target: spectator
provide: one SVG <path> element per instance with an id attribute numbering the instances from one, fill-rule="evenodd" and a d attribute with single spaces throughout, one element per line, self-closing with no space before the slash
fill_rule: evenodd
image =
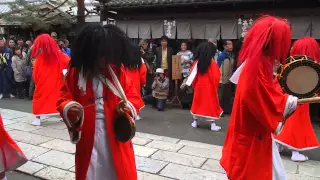
<path id="1" fill-rule="evenodd" d="M 24 44 L 22 48 L 22 53 L 23 51 L 26 55 L 28 53 L 29 47 L 27 44 Z"/>
<path id="2" fill-rule="evenodd" d="M 1 37 L 0 38 L 0 99 L 4 98 L 2 97 L 7 97 L 14 98 L 14 97 L 11 92 L 12 91 L 11 87 L 12 87 L 13 78 L 13 73 L 11 65 L 12 63 L 11 58 L 12 54 L 10 49 L 5 47 L 6 42 L 5 38 Z"/>
<path id="3" fill-rule="evenodd" d="M 190 67 L 192 66 L 193 62 L 193 53 L 187 49 L 187 44 L 186 42 L 182 42 L 181 45 L 181 50 L 176 54 L 181 56 L 182 70 L 182 75 L 183 79 L 187 77 L 188 75 L 189 77 L 190 71 Z"/>
<path id="4" fill-rule="evenodd" d="M 65 47 L 67 48 L 71 48 L 69 47 L 70 45 L 69 40 L 68 39 L 64 39 Z"/>
<path id="5" fill-rule="evenodd" d="M 27 79 L 24 74 L 24 69 L 26 65 L 26 54 L 23 52 L 21 50 L 19 46 L 17 46 L 13 49 L 12 66 L 11 64 L 14 74 L 14 80 L 16 81 L 17 85 L 17 94 L 20 99 L 21 99 L 25 98 L 26 94 L 27 82 Z"/>
<path id="6" fill-rule="evenodd" d="M 23 48 L 24 43 L 23 38 L 19 37 L 17 40 L 17 45 L 21 48 Z"/>
<path id="7" fill-rule="evenodd" d="M 171 80 L 172 72 L 172 59 L 173 51 L 171 47 L 168 47 L 168 37 L 166 36 L 162 36 L 161 39 L 161 47 L 158 47 L 156 50 L 156 68 L 162 68 L 167 77 Z"/>
<path id="8" fill-rule="evenodd" d="M 174 84 L 172 80 L 172 59 L 173 51 L 171 47 L 168 47 L 168 37 L 166 36 L 162 36 L 161 39 L 161 47 L 157 47 L 156 50 L 156 68 L 161 68 L 163 69 L 166 76 L 167 77 L 169 78 L 169 83 L 170 83 L 172 87 Z M 169 98 L 173 96 L 173 88 L 172 88 L 169 93 Z"/>
<path id="9" fill-rule="evenodd" d="M 31 40 L 27 40 L 25 44 L 28 45 L 29 49 L 30 49 L 32 45 L 32 41 Z"/>
<path id="10" fill-rule="evenodd" d="M 51 35 L 51 36 L 58 44 L 58 37 L 56 32 L 52 32 Z"/>
<path id="11" fill-rule="evenodd" d="M 15 39 L 9 39 L 9 44 L 8 45 L 10 46 L 7 46 L 11 49 L 14 48 L 15 44 L 16 44 L 14 40 Z"/>
<path id="12" fill-rule="evenodd" d="M 154 107 L 155 105 L 158 110 L 159 111 L 163 111 L 165 106 L 165 103 L 168 97 L 169 89 L 169 80 L 165 75 L 164 71 L 162 68 L 158 68 L 156 71 L 156 76 L 152 85 L 152 89 L 153 89 L 152 95 L 148 95 L 144 97 L 144 100 L 148 102 L 151 102 Z"/>
<path id="13" fill-rule="evenodd" d="M 219 92 L 219 98 L 221 106 L 224 112 L 224 113 L 229 114 L 231 113 L 232 107 L 233 101 L 232 103 L 233 98 L 232 89 L 233 84 L 229 81 L 233 73 L 234 63 L 234 58 L 232 53 L 233 49 L 233 45 L 232 41 L 228 40 L 227 40 L 223 42 L 224 51 L 221 53 L 219 55 L 217 62 L 220 69 L 221 74 Z"/>
<path id="14" fill-rule="evenodd" d="M 208 42 L 211 43 L 217 48 L 217 40 L 212 38 L 210 38 L 209 37 Z M 216 62 L 218 58 L 220 53 L 222 52 L 220 50 L 219 52 L 218 48 L 213 58 Z"/>
<path id="15" fill-rule="evenodd" d="M 71 51 L 69 47 L 68 49 L 69 41 L 67 40 L 60 40 L 59 42 L 59 46 L 62 52 L 66 54 L 70 57 L 71 55 Z"/>
<path id="16" fill-rule="evenodd" d="M 141 57 L 142 57 L 145 63 L 147 69 L 146 84 L 143 90 L 144 90 L 143 96 L 144 95 L 151 94 L 152 92 L 152 88 L 151 88 L 153 81 L 153 74 L 155 69 L 155 65 L 154 60 L 155 60 L 155 56 L 151 48 L 148 47 L 148 42 L 146 39 L 142 39 L 139 44 L 141 53 Z"/>

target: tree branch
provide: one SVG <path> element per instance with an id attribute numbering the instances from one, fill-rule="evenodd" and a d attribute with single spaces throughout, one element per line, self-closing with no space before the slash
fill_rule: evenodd
<path id="1" fill-rule="evenodd" d="M 50 10 L 46 13 L 43 15 L 41 16 L 44 17 L 45 17 L 52 12 L 61 7 L 70 0 L 64 0 L 62 3 Z"/>

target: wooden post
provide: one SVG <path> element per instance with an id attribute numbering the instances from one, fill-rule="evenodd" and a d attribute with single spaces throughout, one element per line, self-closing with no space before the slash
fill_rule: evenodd
<path id="1" fill-rule="evenodd" d="M 174 55 L 173 57 L 172 55 L 172 80 L 176 81 L 175 82 L 175 91 L 174 97 L 170 103 L 170 104 L 174 106 L 178 106 L 182 108 L 182 106 L 181 102 L 179 98 L 179 90 L 178 83 L 181 78 L 182 80 L 181 71 L 182 67 L 181 66 L 181 56 Z M 172 88 L 171 86 L 170 88 Z"/>
<path id="2" fill-rule="evenodd" d="M 77 28 L 78 30 L 82 28 L 81 27 L 85 24 L 85 5 L 84 0 L 77 0 L 77 5 L 78 3 L 77 8 Z"/>

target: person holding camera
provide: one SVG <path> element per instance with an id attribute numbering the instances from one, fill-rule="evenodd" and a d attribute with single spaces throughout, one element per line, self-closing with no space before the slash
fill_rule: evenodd
<path id="1" fill-rule="evenodd" d="M 152 102 L 152 105 L 156 107 L 158 111 L 164 111 L 164 109 L 165 103 L 168 97 L 169 91 L 169 78 L 166 77 L 162 68 L 157 68 L 156 71 L 156 76 L 152 85 L 152 95 L 148 95 L 143 98 L 146 101 Z"/>

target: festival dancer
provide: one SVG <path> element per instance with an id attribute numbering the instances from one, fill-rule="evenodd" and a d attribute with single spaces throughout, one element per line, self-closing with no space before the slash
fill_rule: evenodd
<path id="1" fill-rule="evenodd" d="M 33 66 L 33 78 L 35 85 L 35 90 L 32 103 L 32 112 L 37 118 L 31 123 L 36 126 L 41 126 L 40 116 L 58 115 L 58 111 L 56 109 L 56 102 L 59 97 L 60 90 L 63 84 L 63 75 L 62 70 L 67 69 L 70 58 L 62 52 L 60 50 L 58 45 L 54 39 L 47 34 L 42 34 L 37 37 L 33 46 L 32 51 L 31 58 L 36 57 L 35 62 Z"/>
<path id="2" fill-rule="evenodd" d="M 281 93 L 274 88 L 273 79 L 273 66 L 276 60 L 281 61 L 285 60 L 290 47 L 291 37 L 291 32 L 290 27 L 286 20 L 270 16 L 264 16 L 257 20 L 247 34 L 239 57 L 240 63 L 244 62 L 239 69 L 240 73 L 235 72 L 240 76 L 238 80 L 236 94 L 233 108 L 220 163 L 225 170 L 230 180 L 286 180 L 286 177 L 281 158 L 276 144 L 272 137 L 272 133 L 277 134 L 282 130 L 282 121 L 291 114 L 295 110 L 297 103 L 297 98 L 293 96 Z"/>
<path id="3" fill-rule="evenodd" d="M 134 120 L 139 109 L 143 106 L 143 102 L 134 85 L 131 78 L 127 77 L 123 66 L 136 66 L 135 61 L 131 61 L 135 53 L 130 39 L 117 27 L 113 25 L 108 25 L 102 26 L 98 24 L 89 24 L 83 28 L 75 38 L 71 56 L 71 61 L 69 69 L 65 79 L 65 83 L 61 90 L 60 100 L 57 103 L 58 109 L 67 125 L 69 118 L 73 127 L 79 122 L 80 116 L 84 123 L 80 129 L 75 128 L 70 131 L 82 133 L 81 137 L 76 146 L 76 180 L 100 180 L 104 179 L 113 180 L 137 180 L 137 176 L 133 146 L 131 141 L 123 143 L 117 140 L 115 135 L 114 126 L 115 119 L 118 117 L 118 112 L 126 111 Z M 115 94 L 119 93 L 116 88 L 111 88 L 115 83 L 117 77 L 128 100 L 124 109 L 117 105 L 121 99 Z M 110 76 L 114 70 L 116 77 Z M 106 79 L 111 82 L 105 84 Z"/>
<path id="4" fill-rule="evenodd" d="M 296 162 L 307 161 L 308 157 L 304 155 L 299 153 L 299 151 L 311 150 L 312 149 L 319 148 L 320 146 L 312 126 L 309 114 L 309 104 L 302 104 L 298 105 L 296 110 L 291 117 L 288 118 L 287 122 L 282 131 L 279 135 L 275 137 L 276 142 L 292 150 L 291 160 Z M 309 37 L 305 37 L 298 40 L 294 43 L 290 54 L 291 56 L 298 55 L 305 55 L 311 58 L 317 62 L 320 62 L 320 51 L 319 46 L 317 42 L 314 38 Z M 283 92 L 277 80 L 276 81 L 276 85 L 281 92 Z"/>
<path id="5" fill-rule="evenodd" d="M 218 89 L 220 78 L 220 73 L 219 68 L 216 62 L 212 59 L 216 52 L 216 47 L 212 43 L 206 42 L 199 45 L 196 52 L 194 60 L 196 60 L 186 83 L 189 87 L 192 83 L 194 90 L 194 95 L 191 110 L 194 120 L 191 127 L 198 127 L 198 120 L 203 120 L 211 122 L 211 131 L 218 131 L 222 128 L 216 125 L 215 120 L 219 119 L 223 111 L 219 103 L 218 93 Z"/>
<path id="6" fill-rule="evenodd" d="M 137 58 L 136 59 L 131 59 L 131 63 L 137 64 L 134 67 L 130 66 L 125 68 L 126 75 L 131 78 L 135 86 L 137 92 L 140 94 L 141 90 L 142 87 L 145 86 L 146 82 L 147 72 L 147 68 L 142 58 L 138 58 L 140 56 L 133 56 Z M 141 117 L 138 115 L 136 119 L 137 120 L 141 120 Z M 137 52 L 140 53 L 139 49 L 137 49 Z M 140 108 L 139 112 L 141 110 Z"/>
<path id="7" fill-rule="evenodd" d="M 16 169 L 24 164 L 28 161 L 27 159 L 21 150 L 14 141 L 9 135 L 4 128 L 2 118 L 0 113 L 0 180 L 7 180 L 5 173 L 7 171 L 11 171 Z"/>

